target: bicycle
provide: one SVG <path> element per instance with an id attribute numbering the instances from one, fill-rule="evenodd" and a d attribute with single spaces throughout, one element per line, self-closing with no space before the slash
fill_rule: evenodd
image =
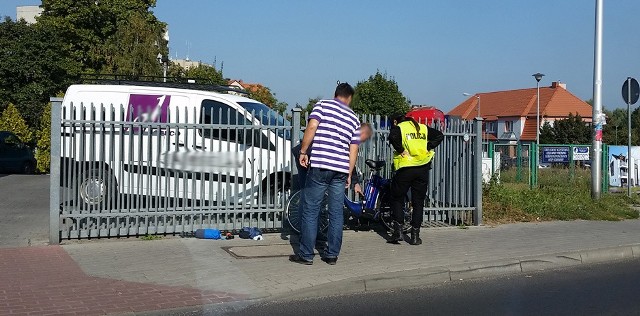
<path id="1" fill-rule="evenodd" d="M 365 182 L 364 194 L 359 201 L 352 201 L 345 193 L 344 202 L 345 216 L 352 216 L 357 219 L 364 219 L 382 223 L 387 230 L 391 230 L 393 226 L 393 218 L 390 207 L 390 186 L 391 180 L 380 176 L 380 172 L 386 165 L 386 161 L 376 161 L 368 159 L 364 162 L 371 170 L 369 176 Z M 301 221 L 299 212 L 300 208 L 300 196 L 302 191 L 296 191 L 290 198 L 287 204 L 285 215 L 290 226 L 296 233 L 300 234 L 300 229 Z M 408 232 L 411 228 L 410 222 L 412 209 L 408 199 L 405 199 L 404 214 L 405 219 L 403 227 L 403 232 Z M 328 227 L 327 204 L 326 200 L 323 200 L 320 221 L 319 223 L 321 231 L 326 231 Z"/>

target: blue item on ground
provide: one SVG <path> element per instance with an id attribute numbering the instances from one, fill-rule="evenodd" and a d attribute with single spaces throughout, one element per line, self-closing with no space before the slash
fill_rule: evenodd
<path id="1" fill-rule="evenodd" d="M 256 227 L 243 227 L 242 231 L 239 233 L 239 237 L 245 239 L 252 239 L 257 236 L 260 235 L 262 235 L 262 233 L 260 229 Z"/>
<path id="2" fill-rule="evenodd" d="M 197 229 L 195 233 L 196 238 L 205 239 L 221 239 L 221 234 L 220 230 L 216 229 Z"/>

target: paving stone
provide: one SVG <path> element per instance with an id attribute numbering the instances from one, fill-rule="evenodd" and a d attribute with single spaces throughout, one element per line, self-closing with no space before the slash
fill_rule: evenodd
<path id="1" fill-rule="evenodd" d="M 475 266 L 487 273 L 488 268 L 477 263 L 500 262 L 509 269 L 527 271 L 546 268 L 555 264 L 603 260 L 610 257 L 623 258 L 640 255 L 640 235 L 629 233 L 640 231 L 640 220 L 618 222 L 591 222 L 587 221 L 511 224 L 493 228 L 451 229 L 426 229 L 423 234 L 424 243 L 420 246 L 387 244 L 376 232 L 345 232 L 342 252 L 336 266 L 329 266 L 316 257 L 311 267 L 290 263 L 286 256 L 290 241 L 282 240 L 279 234 L 267 234 L 265 241 L 239 240 L 220 241 L 174 238 L 150 241 L 120 240 L 69 242 L 61 247 L 0 248 L 0 275 L 5 276 L 0 284 L 0 315 L 32 308 L 42 308 L 42 314 L 71 312 L 72 308 L 85 309 L 72 312 L 77 314 L 130 313 L 157 309 L 222 303 L 228 301 L 301 293 L 305 290 L 341 284 L 350 280 L 368 280 L 371 290 L 395 285 L 378 275 L 401 273 L 401 284 L 416 285 L 430 277 L 446 280 L 448 274 L 438 269 L 453 267 L 454 275 L 468 277 Z M 268 254 L 270 249 L 282 257 L 234 259 L 223 247 L 242 249 L 249 258 L 252 253 Z M 616 253 L 593 252 L 586 255 L 561 257 L 556 254 L 579 253 L 587 249 L 610 249 Z M 431 276 L 424 273 L 430 269 L 441 271 Z M 630 245 L 627 250 L 616 249 L 621 245 Z M 255 246 L 262 246 L 259 252 L 254 251 Z"/>

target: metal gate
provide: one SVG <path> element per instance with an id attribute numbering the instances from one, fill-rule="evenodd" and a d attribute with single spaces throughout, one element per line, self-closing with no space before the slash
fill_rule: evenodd
<path id="1" fill-rule="evenodd" d="M 296 169 L 292 161 L 291 148 L 299 142 L 303 129 L 300 109 L 293 109 L 291 123 L 284 122 L 241 123 L 230 118 L 223 124 L 194 123 L 186 118 L 195 117 L 196 113 L 176 113 L 184 119 L 165 123 L 142 122 L 125 119 L 127 110 L 124 106 L 81 104 L 63 107 L 61 98 L 52 98 L 50 212 L 50 243 L 54 244 L 63 239 L 133 236 L 190 232 L 200 228 L 217 228 L 223 230 L 233 230 L 248 226 L 254 226 L 269 230 L 283 228 L 283 213 Z M 480 224 L 482 219 L 482 147 L 479 122 L 451 121 L 444 125 L 445 139 L 436 152 L 425 210 L 425 223 L 431 225 Z M 359 170 L 366 170 L 365 159 L 390 160 L 392 153 L 387 141 L 388 129 L 387 119 L 379 116 L 366 116 L 361 118 L 375 129 L 373 139 L 361 147 L 358 163 Z M 222 170 L 197 169 L 189 170 L 168 164 L 168 153 L 189 154 L 193 157 L 211 158 L 211 153 L 218 153 L 222 160 L 228 153 L 242 163 Z M 211 135 L 224 136 L 227 142 L 214 147 Z M 386 176 L 391 176 L 391 166 L 385 169 Z"/>

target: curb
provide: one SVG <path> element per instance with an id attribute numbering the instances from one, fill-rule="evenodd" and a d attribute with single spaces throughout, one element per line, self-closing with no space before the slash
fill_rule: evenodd
<path id="1" fill-rule="evenodd" d="M 331 296 L 417 287 L 465 279 L 474 279 L 493 276 L 511 275 L 586 264 L 590 264 L 629 259 L 640 258 L 640 243 L 629 245 L 585 250 L 498 260 L 447 266 L 441 266 L 366 276 L 327 283 L 288 293 L 272 296 L 267 300 L 276 301 L 285 301 L 327 296 Z"/>

